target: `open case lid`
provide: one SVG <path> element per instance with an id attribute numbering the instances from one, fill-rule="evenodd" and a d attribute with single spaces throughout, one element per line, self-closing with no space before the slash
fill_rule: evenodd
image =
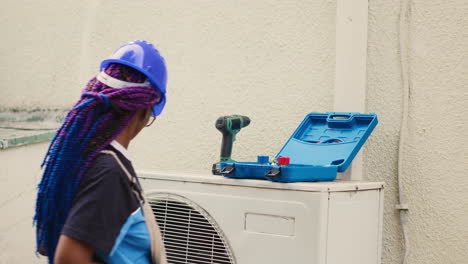
<path id="1" fill-rule="evenodd" d="M 377 115 L 373 113 L 368 114 L 364 114 L 348 112 L 330 112 L 328 113 L 312 113 L 308 114 L 279 152 L 276 157 L 290 157 L 291 164 L 300 164 L 320 166 L 338 166 L 338 172 L 344 172 L 348 167 L 377 124 Z"/>

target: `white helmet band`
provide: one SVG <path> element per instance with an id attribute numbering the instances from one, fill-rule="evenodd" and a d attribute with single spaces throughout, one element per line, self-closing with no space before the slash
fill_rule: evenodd
<path id="1" fill-rule="evenodd" d="M 147 80 L 143 83 L 138 83 L 126 82 L 112 77 L 107 74 L 103 71 L 96 76 L 97 80 L 106 85 L 113 88 L 117 88 L 138 87 L 151 87 L 151 83 Z"/>

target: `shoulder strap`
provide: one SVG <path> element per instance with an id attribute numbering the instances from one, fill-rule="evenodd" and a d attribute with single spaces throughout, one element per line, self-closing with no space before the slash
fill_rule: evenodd
<path id="1" fill-rule="evenodd" d="M 127 176 L 132 185 L 132 190 L 135 194 L 140 200 L 144 201 L 144 197 L 142 193 L 136 188 L 136 184 L 137 184 L 134 177 L 132 177 L 132 176 L 127 169 L 123 164 L 115 152 L 108 150 L 102 150 L 101 153 L 106 154 L 112 155 L 115 159 L 116 161 Z"/>
<path id="2" fill-rule="evenodd" d="M 133 188 L 133 192 L 139 197 L 143 200 L 143 204 L 142 208 L 145 219 L 146 224 L 148 229 L 151 241 L 151 250 L 152 260 L 154 264 L 168 264 L 165 250 L 160 230 L 157 224 L 152 210 L 144 195 Z M 129 179 L 134 187 L 136 183 L 135 180 L 123 164 L 115 152 L 108 150 L 102 150 L 101 153 L 112 155 L 120 166 Z"/>

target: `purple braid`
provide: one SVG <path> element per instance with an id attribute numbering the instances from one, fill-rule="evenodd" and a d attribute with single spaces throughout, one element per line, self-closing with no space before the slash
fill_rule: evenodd
<path id="1" fill-rule="evenodd" d="M 78 187 L 82 177 L 101 150 L 105 148 L 126 128 L 138 109 L 147 109 L 159 101 L 161 96 L 153 87 L 132 87 L 116 89 L 103 84 L 94 77 L 88 83 L 82 92 L 82 96 L 68 113 L 62 125 L 51 142 L 42 164 L 44 168 L 42 179 L 38 185 L 38 191 L 34 221 L 36 225 L 37 251 L 44 249 L 49 257 L 49 263 L 53 263 L 54 256 L 60 233 L 77 192 Z M 110 65 L 104 70 L 108 75 L 127 82 L 142 83 L 146 80 L 146 76 L 130 67 L 115 63 Z"/>

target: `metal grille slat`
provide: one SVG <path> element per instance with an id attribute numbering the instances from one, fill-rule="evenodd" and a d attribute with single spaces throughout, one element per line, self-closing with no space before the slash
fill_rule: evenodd
<path id="1" fill-rule="evenodd" d="M 191 261 L 189 262 L 185 262 L 190 260 L 186 260 L 186 258 L 184 257 L 179 257 L 175 256 L 172 258 L 175 259 L 177 261 L 177 259 L 184 261 L 182 262 L 177 262 L 178 263 L 185 263 L 183 264 L 191 263 L 195 263 Z M 222 260 L 224 261 L 214 262 L 209 261 L 211 262 L 209 262 L 197 260 L 197 263 L 206 263 L 210 264 L 215 263 L 229 263 L 229 264 L 233 262 Z M 171 263 L 177 263 L 173 261 L 171 261 Z M 180 256 L 184 256 L 186 255 L 182 255 L 178 254 Z"/>
<path id="2" fill-rule="evenodd" d="M 175 232 L 179 232 L 183 230 L 186 230 L 187 232 L 184 232 L 184 234 L 187 234 L 188 231 L 190 228 L 190 233 L 193 234 L 198 235 L 202 235 L 202 236 L 207 234 L 211 232 L 209 230 L 205 230 L 192 227 L 189 228 L 188 226 L 183 228 L 179 226 L 175 225 L 167 224 L 167 223 L 163 225 L 160 225 L 161 229 L 165 229 L 172 230 Z M 158 223 L 159 225 L 159 220 Z M 215 232 L 214 234 L 216 234 Z"/>
<path id="3" fill-rule="evenodd" d="M 188 211 L 194 210 L 188 206 L 178 204 L 174 203 L 166 203 L 164 204 L 153 204 L 150 206 L 157 208 L 163 208 L 167 210 L 168 209 L 175 209 L 179 212 L 183 210 Z"/>
<path id="4" fill-rule="evenodd" d="M 167 219 L 171 220 L 171 223 L 186 224 L 196 225 L 200 227 L 204 227 L 208 229 L 212 229 L 212 226 L 207 223 L 205 219 L 205 222 L 197 220 L 193 221 L 191 220 L 190 222 L 186 221 L 180 221 L 180 219 L 175 217 L 167 217 L 166 215 L 165 219 Z"/>
<path id="5" fill-rule="evenodd" d="M 177 221 L 170 220 L 169 219 L 170 223 L 165 223 L 164 227 L 165 226 L 172 227 L 184 228 L 186 229 L 190 228 L 190 230 L 196 230 L 200 232 L 198 233 L 205 231 L 209 231 L 211 227 L 207 226 L 205 228 L 199 227 L 196 225 L 188 224 L 185 226 L 186 223 Z M 177 224 L 182 224 L 182 226 L 180 225 Z"/>
<path id="6" fill-rule="evenodd" d="M 160 197 L 149 197 L 149 202 L 161 231 L 166 250 L 169 263 L 174 264 L 236 264 L 230 249 L 224 240 L 221 233 L 213 219 L 200 207 L 185 198 L 171 194 L 165 193 L 161 193 Z"/>
<path id="7" fill-rule="evenodd" d="M 189 216 L 178 214 L 176 214 L 169 211 L 166 211 L 164 217 L 175 220 L 183 221 L 186 219 L 182 219 Z M 191 221 L 192 221 L 196 223 L 205 223 L 206 225 L 206 221 L 205 219 L 200 217 L 198 219 L 197 216 L 191 216 L 190 222 Z M 153 209 L 153 211 L 157 212 L 161 210 L 162 209 L 156 209 L 158 210 Z M 189 214 L 189 213 L 190 212 L 186 213 Z"/>
<path id="8" fill-rule="evenodd" d="M 205 242 L 208 243 L 212 243 L 219 244 L 219 246 L 223 246 L 223 242 L 219 240 L 220 241 L 210 241 L 209 239 L 205 239 L 203 236 L 199 237 L 197 237 L 191 236 L 191 240 L 193 240 L 197 241 L 201 243 Z M 171 234 L 166 233 L 164 238 L 183 239 L 186 237 L 182 235 L 179 235 L 185 233 L 180 233 L 177 235 L 171 233 Z"/>
<path id="9" fill-rule="evenodd" d="M 204 256 L 208 255 L 202 252 L 198 252 L 200 253 L 192 253 L 193 256 L 199 258 L 207 258 Z M 188 252 L 181 250 L 176 249 L 178 248 L 172 248 L 172 251 L 175 252 L 181 253 L 185 255 Z M 224 261 L 224 257 L 218 256 L 213 256 L 213 258 L 220 258 L 217 260 Z M 209 255 L 212 253 L 208 254 Z M 171 248 L 170 246 L 169 248 Z"/>
<path id="10" fill-rule="evenodd" d="M 218 241 L 209 241 L 209 240 L 202 237 L 198 237 L 194 238 L 195 237 L 190 237 L 190 241 L 194 246 L 201 245 L 205 245 L 209 244 L 211 248 L 211 246 L 223 247 L 224 245 L 222 242 Z M 165 239 L 166 239 L 170 241 L 179 241 L 179 240 L 184 238 L 184 236 L 168 234 L 166 232 Z"/>
<path id="11" fill-rule="evenodd" d="M 192 209 L 184 207 L 170 206 L 154 205 L 150 206 L 154 209 L 159 210 L 163 210 L 167 212 L 170 212 L 180 214 L 188 213 L 193 210 Z M 203 216 L 198 216 L 199 218 L 203 219 Z M 197 216 L 193 216 L 196 217 L 198 217 Z"/>
<path id="12" fill-rule="evenodd" d="M 184 220 L 186 220 L 181 218 L 183 217 L 188 217 L 184 215 L 183 215 L 179 212 L 165 211 L 165 213 L 164 217 L 166 217 L 174 219 Z M 206 218 L 205 220 L 203 217 L 195 215 L 196 216 L 191 216 L 191 221 L 200 222 L 206 222 Z M 162 210 L 164 209 L 155 208 L 151 208 L 156 212 Z M 188 214 L 191 212 L 187 212 L 184 214 Z"/>
<path id="13" fill-rule="evenodd" d="M 165 217 L 169 217 L 173 219 L 178 219 L 179 221 L 182 220 L 187 220 L 185 219 L 181 219 L 181 214 L 178 212 L 176 212 L 166 211 L 166 213 Z M 207 224 L 206 219 L 205 220 L 202 216 L 192 215 L 191 219 L 190 220 L 192 221 L 199 222 Z M 163 210 L 161 209 L 156 209 L 156 210 L 153 208 L 154 211 Z M 187 213 L 189 213 L 188 211 Z"/>
<path id="14" fill-rule="evenodd" d="M 203 252 L 219 256 L 220 257 L 222 257 L 221 253 L 211 250 L 202 249 L 200 249 L 202 248 L 198 249 L 197 248 L 197 252 L 202 252 L 203 254 Z M 175 243 L 170 242 L 172 241 L 167 241 L 167 244 L 165 240 L 165 244 L 172 246 L 175 248 L 177 248 L 182 244 Z M 196 254 L 198 253 L 193 253 Z M 186 252 L 185 250 L 184 252 Z"/>
<path id="15" fill-rule="evenodd" d="M 215 250 L 209 251 L 211 250 L 206 250 L 198 249 L 192 246 L 190 251 L 185 250 L 183 249 L 187 247 L 187 244 L 182 244 L 175 242 L 166 240 L 164 242 L 167 248 L 173 248 L 171 249 L 177 250 L 181 249 L 181 251 L 193 254 L 199 254 L 195 252 L 200 252 L 204 254 L 211 255 L 212 257 L 221 258 L 225 258 L 225 251 Z"/>
<path id="16" fill-rule="evenodd" d="M 220 241 L 210 241 L 206 239 L 200 238 L 193 238 L 192 236 L 191 241 L 192 243 L 197 244 L 207 243 L 211 243 L 215 246 L 219 247 L 223 247 L 224 246 L 222 242 Z M 184 236 L 169 234 L 166 233 L 164 239 L 168 241 L 175 241 L 175 242 L 179 241 L 184 238 Z"/>

